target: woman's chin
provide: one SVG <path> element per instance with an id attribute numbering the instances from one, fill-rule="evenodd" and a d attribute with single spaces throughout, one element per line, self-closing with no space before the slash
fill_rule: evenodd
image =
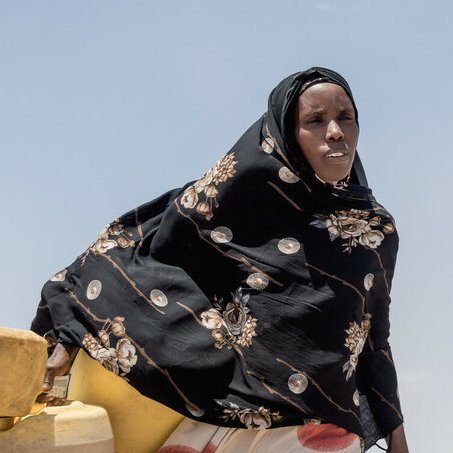
<path id="1" fill-rule="evenodd" d="M 346 172 L 342 172 L 316 173 L 317 177 L 323 182 L 328 182 L 326 183 L 334 184 L 347 178 L 349 174 L 349 171 L 344 171 Z"/>

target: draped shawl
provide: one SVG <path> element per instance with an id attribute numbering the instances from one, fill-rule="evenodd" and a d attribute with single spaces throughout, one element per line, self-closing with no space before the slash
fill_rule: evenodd
<path id="1" fill-rule="evenodd" d="M 214 425 L 260 429 L 308 423 L 334 423 L 363 437 L 366 448 L 389 433 L 403 421 L 398 395 L 396 374 L 389 342 L 389 295 L 399 241 L 392 216 L 373 198 L 357 154 L 349 182 L 335 185 L 321 183 L 291 140 L 291 112 L 305 82 L 323 76 L 342 86 L 354 103 L 348 84 L 338 73 L 322 68 L 312 68 L 285 78 L 270 94 L 268 110 L 202 178 L 168 192 L 109 223 L 90 246 L 71 265 L 53 275 L 45 285 L 32 329 L 50 341 L 77 345 L 111 371 L 124 378 L 141 393 L 187 416 Z"/>

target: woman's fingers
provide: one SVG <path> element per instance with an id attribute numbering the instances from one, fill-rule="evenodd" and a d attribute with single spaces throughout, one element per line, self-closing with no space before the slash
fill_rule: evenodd
<path id="1" fill-rule="evenodd" d="M 43 382 L 42 391 L 37 397 L 36 400 L 39 403 L 48 403 L 55 398 L 51 395 L 47 393 L 52 389 L 55 376 L 55 368 L 48 365 L 46 371 Z"/>
<path id="2" fill-rule="evenodd" d="M 56 345 L 56 346 L 52 354 L 48 359 L 47 366 L 43 382 L 42 392 L 37 396 L 36 401 L 39 403 L 46 403 L 53 406 L 64 404 L 64 399 L 57 398 L 49 393 L 51 390 L 54 384 L 55 377 L 64 375 L 69 371 L 73 357 L 75 348 L 69 347 L 60 343 Z"/>
<path id="3" fill-rule="evenodd" d="M 43 386 L 42 391 L 45 392 L 43 393 L 48 392 L 52 389 L 55 377 L 56 370 L 52 367 L 47 366 L 46 373 L 43 382 Z"/>
<path id="4" fill-rule="evenodd" d="M 48 402 L 47 401 L 47 406 L 60 406 L 64 404 L 66 400 L 61 398 L 55 398 Z"/>

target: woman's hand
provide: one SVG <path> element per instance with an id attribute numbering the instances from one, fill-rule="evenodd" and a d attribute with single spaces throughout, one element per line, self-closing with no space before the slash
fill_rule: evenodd
<path id="1" fill-rule="evenodd" d="M 68 373 L 78 350 L 77 346 L 62 343 L 58 343 L 55 348 L 52 354 L 48 359 L 46 371 L 43 382 L 42 392 L 36 397 L 36 402 L 41 403 L 47 403 L 48 406 L 55 406 L 62 405 L 65 400 L 61 398 L 57 398 L 48 394 L 48 392 L 52 389 L 54 382 L 55 376 L 62 376 Z"/>
<path id="2" fill-rule="evenodd" d="M 401 424 L 392 432 L 391 439 L 391 453 L 409 453 L 409 451 L 405 435 L 403 424 Z M 386 441 L 388 446 L 390 440 L 390 436 L 387 436 Z"/>

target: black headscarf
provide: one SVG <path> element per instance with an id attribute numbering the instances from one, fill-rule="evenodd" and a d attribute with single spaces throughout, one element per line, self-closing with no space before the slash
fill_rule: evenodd
<path id="1" fill-rule="evenodd" d="M 210 424 L 252 428 L 269 428 L 315 422 L 334 423 L 363 437 L 366 447 L 395 429 L 403 420 L 397 394 L 397 378 L 388 341 L 390 292 L 398 241 L 393 218 L 373 199 L 357 154 L 350 183 L 338 186 L 321 183 L 289 140 L 288 123 L 294 104 L 307 82 L 322 77 L 342 86 L 353 101 L 349 86 L 339 74 L 323 68 L 313 68 L 285 78 L 270 94 L 268 110 L 203 177 L 126 213 L 105 227 L 94 243 L 73 264 L 52 276 L 45 285 L 32 329 L 53 341 L 69 343 L 83 348 L 106 368 L 121 376 L 143 394 L 188 416 Z"/>
<path id="2" fill-rule="evenodd" d="M 345 79 L 338 73 L 329 69 L 318 67 L 313 67 L 311 69 L 293 74 L 282 81 L 271 93 L 269 97 L 268 113 L 269 113 L 268 121 L 269 127 L 282 144 L 282 149 L 286 150 L 286 154 L 294 169 L 298 174 L 302 174 L 307 178 L 314 177 L 314 172 L 304 157 L 295 141 L 293 123 L 293 112 L 299 96 L 309 87 L 322 82 L 334 83 L 342 87 L 350 99 L 354 108 L 356 124 L 359 125 L 357 108 L 349 85 Z M 367 181 L 363 167 L 357 152 L 351 174 L 350 183 L 368 187 Z"/>

